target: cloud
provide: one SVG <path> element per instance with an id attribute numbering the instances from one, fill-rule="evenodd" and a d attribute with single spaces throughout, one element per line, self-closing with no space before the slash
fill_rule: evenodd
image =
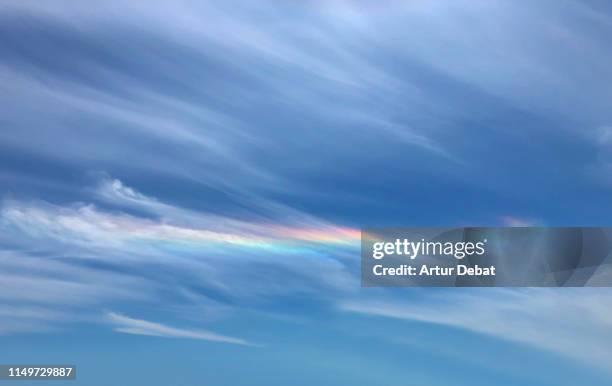
<path id="1" fill-rule="evenodd" d="M 70 64 L 80 68 L 72 74 L 59 70 L 63 65 L 54 54 L 39 59 L 36 52 L 14 52 L 0 65 L 1 89 L 14 97 L 3 101 L 15 109 L 5 118 L 22 134 L 0 135 L 5 144 L 57 162 L 116 172 L 150 173 L 189 180 L 232 194 L 260 195 L 269 191 L 288 192 L 297 195 L 315 192 L 306 182 L 313 169 L 311 148 L 324 149 L 316 157 L 331 167 L 335 158 L 357 160 L 364 155 L 353 146 L 358 141 L 365 145 L 375 136 L 381 143 L 398 148 L 417 148 L 434 157 L 447 156 L 441 144 L 420 126 L 395 118 L 393 112 L 379 111 L 368 106 L 370 98 L 387 98 L 385 93 L 395 88 L 393 77 L 382 66 L 369 62 L 355 43 L 312 39 L 303 45 L 304 37 L 331 34 L 335 39 L 334 21 L 325 19 L 317 8 L 303 7 L 304 14 L 323 30 L 318 30 L 301 17 L 274 27 L 259 23 L 252 13 L 209 2 L 160 3 L 153 9 L 132 2 L 125 5 L 134 11 L 117 14 L 115 9 L 97 3 L 96 12 L 80 7 L 57 6 L 52 8 L 31 3 L 8 3 L 0 15 L 9 20 L 14 12 L 36 21 L 37 28 L 17 33 L 20 27 L 7 28 L 7 39 L 45 40 L 44 45 L 74 50 L 71 54 L 78 58 Z M 105 23 L 112 23 L 120 30 L 132 31 L 123 36 L 106 36 Z M 124 52 L 130 52 L 130 63 L 115 63 L 113 57 L 122 57 Z M 348 125 L 352 126 L 351 144 L 345 143 Z M 278 111 L 283 120 L 270 119 L 271 111 Z M 257 7 L 257 11 L 277 16 L 275 11 Z M 275 77 L 261 76 L 269 70 L 278 70 Z M 62 138 L 62 152 L 56 152 L 58 138 Z M 37 62 L 35 66 L 20 66 L 24 62 Z M 141 38 L 153 44 L 141 45 Z M 101 55 L 89 55 L 98 49 Z M 339 92 L 329 85 L 340 86 Z M 214 88 L 201 86 L 213 83 Z"/>
<path id="2" fill-rule="evenodd" d="M 361 211 L 364 200 L 391 217 L 407 197 L 389 192 L 391 185 L 424 196 L 444 189 L 488 195 L 478 202 L 497 202 L 489 196 L 503 195 L 506 201 L 516 196 L 541 197 L 565 183 L 567 176 L 582 170 L 590 149 L 576 150 L 576 137 L 583 138 L 583 127 L 595 127 L 609 117 L 607 80 L 612 77 L 607 39 L 610 29 L 609 17 L 575 1 L 562 6 L 550 1 L 528 6 L 505 1 L 380 1 L 375 6 L 361 1 L 316 2 L 285 2 L 272 0 L 257 7 L 206 1 L 157 2 L 154 8 L 129 0 L 119 9 L 100 3 L 80 7 L 61 2 L 52 6 L 38 2 L 5 2 L 0 10 L 0 42 L 5 48 L 0 70 L 0 101 L 5 108 L 3 123 L 12 130 L 0 131 L 0 138 L 14 167 L 11 174 L 29 175 L 32 180 L 49 179 L 49 187 L 66 177 L 102 169 L 129 182 L 136 175 L 163 190 L 173 186 L 197 194 L 199 205 L 235 210 L 247 207 L 265 217 L 274 206 L 276 219 L 292 213 L 288 206 L 312 209 L 350 207 L 339 215 L 350 218 Z M 419 185 L 410 184 L 403 176 L 427 173 Z M 15 153 L 27 155 L 37 167 L 27 168 Z M 436 202 L 442 213 L 451 211 L 442 204 Z M 504 178 L 491 178 L 503 171 Z M 549 184 L 536 184 L 546 178 Z"/>
<path id="3" fill-rule="evenodd" d="M 136 209 L 157 217 L 165 223 L 184 227 L 213 229 L 235 233 L 247 233 L 253 235 L 266 235 L 264 223 L 277 223 L 277 231 L 282 232 L 282 228 L 308 228 L 326 231 L 331 234 L 337 234 L 341 229 L 322 219 L 291 207 L 274 201 L 259 197 L 235 197 L 241 204 L 248 205 L 248 209 L 244 215 L 248 215 L 248 219 L 238 219 L 234 216 L 201 210 L 193 210 L 163 202 L 139 192 L 127 186 L 122 181 L 104 176 L 97 181 L 96 187 L 87 190 L 97 199 L 120 208 Z M 347 237 L 357 237 L 355 231 L 347 228 L 345 233 Z"/>
<path id="4" fill-rule="evenodd" d="M 357 260 L 349 256 L 358 249 L 360 233 L 356 230 L 314 219 L 302 222 L 296 216 L 290 225 L 238 220 L 220 215 L 178 207 L 141 193 L 116 179 L 102 180 L 95 189 L 83 189 L 98 199 L 104 200 L 105 208 L 85 203 L 58 205 L 42 201 L 5 200 L 0 208 L 0 278 L 4 285 L 0 297 L 5 302 L 16 301 L 26 309 L 54 307 L 63 313 L 63 318 L 47 317 L 48 327 L 91 319 L 92 309 L 119 303 L 137 305 L 157 303 L 183 314 L 193 315 L 195 310 L 207 310 L 206 314 L 231 313 L 264 297 L 269 298 L 300 293 L 323 299 L 355 288 L 357 280 L 352 273 Z M 28 322 L 19 329 L 14 328 L 21 321 L 0 312 L 0 330 L 5 332 L 27 330 Z M 44 326 L 43 317 L 31 330 L 38 330 Z M 139 209 L 138 213 L 128 214 L 123 209 Z"/>
<path id="5" fill-rule="evenodd" d="M 67 316 L 65 312 L 57 310 L 57 307 L 53 307 L 34 305 L 25 301 L 21 300 L 19 304 L 8 304 L 9 300 L 3 299 L 3 303 L 0 307 L 0 335 L 19 334 L 17 333 L 47 332 L 56 330 L 58 326 L 64 323 L 74 321 L 73 317 Z"/>
<path id="6" fill-rule="evenodd" d="M 525 344 L 579 360 L 590 364 L 607 368 L 612 358 L 612 339 L 609 332 L 612 327 L 612 315 L 609 311 L 609 305 L 612 300 L 612 294 L 605 289 L 585 288 L 565 289 L 487 289 L 483 291 L 445 291 L 444 295 L 424 294 L 422 298 L 410 304 L 380 300 L 364 301 L 349 301 L 339 305 L 342 310 L 355 313 L 403 320 L 438 324 L 487 335 L 501 339 Z"/>
<path id="7" fill-rule="evenodd" d="M 529 207 L 558 215 L 558 202 L 564 202 L 565 223 L 603 219 L 610 194 L 581 185 L 580 170 L 593 154 L 609 165 L 610 131 L 606 125 L 585 146 L 581 129 L 610 123 L 610 17 L 583 4 L 548 1 L 527 5 L 505 1 L 433 1 L 327 1 L 309 2 L 265 1 L 256 5 L 202 1 L 123 2 L 121 7 L 99 3 L 8 1 L 0 5 L 0 103 L 3 107 L 0 135 L 0 191 L 19 198 L 4 201 L 0 215 L 2 297 L 15 296 L 29 313 L 0 312 L 0 331 L 36 330 L 92 317 L 91 311 L 121 303 L 130 305 L 151 304 L 179 308 L 221 303 L 233 309 L 278 296 L 305 295 L 309 299 L 330 300 L 359 291 L 356 229 L 341 224 L 406 224 L 448 225 L 504 204 L 509 213 L 529 213 Z M 610 358 L 600 309 L 605 297 L 592 298 L 598 304 L 578 309 L 582 296 L 564 300 L 545 292 L 501 292 L 476 296 L 453 295 L 435 307 L 378 302 L 344 304 L 353 311 L 454 326 L 581 357 Z M 85 189 L 80 177 L 98 169 L 109 172 L 96 186 Z M 489 323 L 471 324 L 461 302 Z M 524 306 L 510 310 L 512 324 L 506 325 L 504 302 Z M 558 314 L 570 323 L 566 331 L 553 326 Z M 509 225 L 525 225 L 530 219 L 505 218 Z M 589 316 L 583 327 L 574 321 L 574 313 Z M 575 330 L 581 342 L 566 334 Z M 594 209 L 585 214 L 585 201 Z M 31 192 L 22 188 L 33 180 Z M 146 331 L 160 331 L 155 324 Z"/>
<path id="8" fill-rule="evenodd" d="M 223 335 L 208 331 L 200 330 L 195 330 L 181 329 L 149 321 L 131 318 L 114 312 L 110 312 L 105 316 L 109 323 L 115 325 L 114 331 L 129 334 L 153 336 L 169 338 L 177 338 L 201 340 L 215 342 L 252 346 L 253 345 L 243 339 Z"/>
<path id="9" fill-rule="evenodd" d="M 6 334 L 57 330 L 70 323 L 89 321 L 93 316 L 91 310 L 102 305 L 117 302 L 127 302 L 138 303 L 147 302 L 150 294 L 154 293 L 157 284 L 138 275 L 91 267 L 71 261 L 63 256 L 49 255 L 42 249 L 33 248 L 26 250 L 19 248 L 8 250 L 4 246 L 0 251 L 0 280 L 2 287 L 0 294 L 0 334 Z"/>
<path id="10" fill-rule="evenodd" d="M 0 219 L 6 228 L 36 238 L 43 238 L 86 248 L 123 249 L 130 252 L 131 243 L 142 241 L 149 242 L 136 248 L 153 247 L 156 242 L 181 243 L 191 243 L 203 248 L 221 245 L 273 251 L 278 246 L 286 246 L 285 251 L 291 251 L 294 245 L 297 252 L 303 249 L 295 242 L 309 242 L 313 246 L 326 244 L 349 248 L 355 247 L 360 237 L 360 231 L 349 227 L 336 226 L 303 213 L 302 219 L 284 224 L 238 220 L 226 216 L 190 210 L 164 203 L 126 186 L 118 179 L 103 181 L 95 192 L 101 197 L 116 205 L 144 209 L 159 218 L 152 218 L 115 211 L 104 211 L 91 204 L 75 203 L 71 205 L 60 206 L 42 202 L 25 202 L 6 200 L 0 212 Z"/>
<path id="11" fill-rule="evenodd" d="M 500 219 L 503 226 L 514 227 L 529 227 L 538 225 L 541 222 L 533 219 L 517 217 L 517 216 L 506 215 L 501 217 Z"/>

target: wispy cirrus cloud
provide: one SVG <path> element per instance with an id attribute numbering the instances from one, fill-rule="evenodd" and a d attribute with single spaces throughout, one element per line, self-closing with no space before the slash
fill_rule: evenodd
<path id="1" fill-rule="evenodd" d="M 533 217 L 603 222 L 609 212 L 609 193 L 587 184 L 582 175 L 585 164 L 609 165 L 611 80 L 610 12 L 587 3 L 547 1 L 530 4 L 505 1 L 385 1 L 247 2 L 176 1 L 104 3 L 24 1 L 4 1 L 0 6 L 0 122 L 0 193 L 8 195 L 0 213 L 0 333 L 39 331 L 81 321 L 99 321 L 99 309 L 167 308 L 185 310 L 199 320 L 221 308 L 230 313 L 279 299 L 301 308 L 301 298 L 322 305 L 360 292 L 355 224 L 449 225 L 495 213 L 486 219 L 499 222 L 498 213 L 533 213 Z M 546 291 L 453 294 L 445 300 L 426 298 L 430 303 L 385 302 L 387 291 L 374 300 L 345 303 L 343 309 L 359 313 L 439 324 L 519 342 L 588 361 L 610 360 L 606 298 L 589 289 L 587 300 L 575 294 L 563 299 Z M 105 320 L 124 332 L 201 339 L 217 336 L 205 331 L 184 329 L 112 313 Z M 84 188 L 83 176 L 101 169 L 111 176 Z M 528 219 L 506 218 L 507 225 L 525 225 Z M 482 323 L 472 323 L 473 315 L 483 315 Z"/>
<path id="2" fill-rule="evenodd" d="M 578 360 L 592 365 L 607 368 L 612 358 L 612 336 L 608 333 L 612 327 L 612 317 L 609 311 L 609 305 L 612 300 L 612 294 L 606 289 L 547 289 L 488 289 L 484 291 L 447 291 L 442 294 L 423 294 L 422 298 L 409 304 L 400 301 L 368 300 L 349 301 L 341 304 L 340 309 L 358 314 L 416 322 L 431 323 L 487 335 L 500 339 L 524 344 Z"/>
<path id="3" fill-rule="evenodd" d="M 514 227 L 525 227 L 536 226 L 542 223 L 537 220 L 533 219 L 516 216 L 510 215 L 506 215 L 500 217 L 501 222 L 503 226 Z"/>
<path id="4" fill-rule="evenodd" d="M 4 181 L 27 180 L 38 188 L 44 178 L 48 188 L 62 188 L 62 177 L 101 169 L 126 180 L 131 176 L 190 187 L 205 199 L 237 208 L 256 207 L 259 213 L 287 215 L 291 206 L 313 209 L 350 206 L 338 216 L 353 217 L 368 204 L 360 220 L 367 221 L 374 210 L 385 209 L 384 216 L 392 216 L 405 201 L 391 186 L 420 195 L 435 195 L 440 186 L 465 193 L 483 202 L 505 201 L 515 205 L 564 192 L 567 199 L 577 199 L 562 188 L 570 174 L 580 183 L 586 166 L 593 163 L 592 131 L 609 121 L 610 91 L 605 80 L 612 76 L 607 64 L 611 58 L 606 38 L 610 31 L 609 14 L 587 4 L 548 2 L 527 6 L 501 0 L 488 2 L 458 1 L 380 1 L 375 6 L 362 1 L 290 2 L 270 0 L 257 7 L 231 2 L 158 1 L 154 8 L 128 0 L 120 9 L 99 2 L 87 6 L 20 1 L 3 3 L 0 44 L 5 48 L 0 69 L 4 130 L 0 132 L 5 158 L 19 166 L 19 154 L 27 154 L 39 167 L 0 173 Z M 404 175 L 428 174 L 417 190 L 405 182 Z M 455 209 L 436 199 L 427 212 L 437 209 L 439 218 Z M 492 178 L 502 170 L 505 178 Z"/>
<path id="5" fill-rule="evenodd" d="M 95 322 L 97 317 L 92 310 L 106 304 L 118 302 L 146 303 L 158 287 L 156 283 L 138 274 L 75 263 L 73 254 L 78 255 L 79 251 L 54 247 L 47 243 L 41 243 L 34 247 L 30 244 L 21 246 L 12 241 L 10 246 L 4 244 L 0 251 L 0 334 L 39 332 L 60 329 L 70 323 Z M 8 235 L 3 235 L 2 240 L 6 240 Z"/>
<path id="6" fill-rule="evenodd" d="M 285 244 L 289 247 L 298 242 L 308 242 L 324 244 L 336 244 L 340 246 L 355 247 L 360 237 L 360 231 L 349 227 L 337 226 L 304 214 L 304 222 L 282 224 L 239 220 L 219 215 L 185 209 L 164 203 L 140 193 L 126 186 L 120 180 L 104 180 L 99 190 L 100 197 L 107 199 L 115 205 L 124 205 L 146 210 L 159 218 L 150 218 L 121 212 L 100 210 L 95 205 L 78 203 L 66 206 L 59 206 L 41 202 L 25 203 L 17 201 L 6 201 L 1 212 L 3 223 L 27 234 L 44 236 L 67 243 L 111 248 L 115 246 L 119 248 L 124 247 L 131 240 L 200 242 L 202 247 L 213 246 L 218 243 L 266 249 Z"/>
<path id="7" fill-rule="evenodd" d="M 252 344 L 243 339 L 233 337 L 219 334 L 210 331 L 200 330 L 183 329 L 149 321 L 133 318 L 114 312 L 109 312 L 106 317 L 107 322 L 114 326 L 114 331 L 127 334 L 154 336 L 168 338 L 174 338 L 191 339 L 207 341 L 248 346 L 252 346 Z"/>
<path id="8" fill-rule="evenodd" d="M 235 216 L 225 215 L 210 212 L 193 210 L 162 202 L 155 198 L 141 193 L 125 185 L 122 181 L 105 176 L 101 178 L 93 189 L 88 189 L 95 198 L 122 208 L 138 209 L 156 217 L 164 223 L 190 228 L 213 229 L 221 232 L 225 229 L 233 235 L 243 234 L 264 239 L 278 237 L 316 241 L 318 232 L 318 239 L 326 238 L 330 241 L 350 243 L 359 238 L 358 230 L 347 227 L 339 227 L 318 217 L 271 200 L 257 197 L 248 198 L 249 210 L 245 213 L 248 217 L 240 219 Z"/>
<path id="9" fill-rule="evenodd" d="M 58 205 L 42 201 L 25 201 L 5 200 L 0 211 L 0 242 L 4 249 L 0 253 L 0 278 L 3 282 L 2 300 L 19 302 L 26 310 L 51 306 L 61 310 L 63 318 L 58 319 L 49 314 L 48 326 L 59 327 L 64 323 L 95 319 L 93 308 L 122 303 L 140 305 L 160 302 L 169 308 L 177 310 L 202 309 L 204 315 L 221 307 L 228 311 L 263 297 L 272 297 L 294 293 L 306 293 L 323 298 L 347 291 L 356 283 L 352 265 L 357 260 L 346 258 L 358 248 L 359 232 L 350 228 L 338 226 L 307 216 L 308 220 L 283 224 L 249 222 L 171 205 L 130 188 L 118 180 L 102 180 L 94 189 L 86 189 L 94 200 L 103 200 L 106 206 L 112 203 L 112 209 L 104 209 L 93 204 L 77 203 Z M 15 330 L 15 318 L 0 314 L 0 324 L 6 332 Z M 37 329 L 45 326 L 43 317 L 38 319 Z M 138 209 L 137 213 L 127 213 L 121 209 Z"/>

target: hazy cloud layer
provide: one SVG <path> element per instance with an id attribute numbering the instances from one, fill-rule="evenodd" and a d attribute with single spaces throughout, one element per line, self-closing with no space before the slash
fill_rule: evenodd
<path id="1" fill-rule="evenodd" d="M 117 205 L 115 210 L 104 210 L 93 204 L 74 203 L 63 207 L 44 202 L 5 201 L 0 212 L 0 226 L 4 248 L 0 256 L 3 290 L 0 296 L 8 305 L 19 304 L 26 310 L 44 311 L 43 306 L 52 306 L 62 317 L 56 318 L 56 312 L 38 313 L 37 324 L 59 327 L 60 322 L 95 321 L 97 309 L 121 302 L 127 304 L 168 303 L 172 308 L 197 309 L 214 314 L 219 307 L 229 310 L 239 305 L 250 306 L 260 298 L 305 294 L 321 299 L 333 297 L 338 293 L 353 292 L 359 283 L 354 274 L 356 258 L 348 257 L 355 254 L 359 244 L 359 231 L 335 226 L 304 214 L 305 222 L 286 224 L 248 222 L 176 207 L 145 195 L 115 180 L 103 180 L 91 191 L 93 197 L 100 197 Z M 27 320 L 27 315 L 0 313 L 1 332 L 36 330 L 25 323 L 17 330 L 15 319 Z M 140 209 L 141 215 L 124 213 L 120 207 Z"/>
<path id="2" fill-rule="evenodd" d="M 341 310 L 368 315 L 443 325 L 492 336 L 500 339 L 523 343 L 577 359 L 598 366 L 607 367 L 612 359 L 612 337 L 608 332 L 612 325 L 612 316 L 608 311 L 612 296 L 608 289 L 543 289 L 497 289 L 445 292 L 443 296 L 425 294 L 420 300 L 409 303 L 379 300 L 371 301 L 352 301 L 341 304 Z"/>
<path id="3" fill-rule="evenodd" d="M 0 64 L 4 130 L 0 131 L 6 166 L 1 176 L 9 187 L 17 180 L 25 186 L 71 191 L 60 177 L 102 170 L 121 179 L 175 185 L 198 193 L 200 205 L 244 216 L 245 209 L 280 220 L 285 213 L 270 212 L 270 206 L 287 204 L 354 223 L 363 221 L 388 222 L 393 215 L 415 213 L 424 222 L 429 212 L 442 223 L 468 221 L 492 223 L 505 214 L 529 218 L 553 217 L 557 207 L 542 198 L 554 194 L 568 203 L 584 201 L 568 185 L 600 184 L 608 173 L 607 149 L 600 134 L 610 123 L 610 63 L 612 56 L 605 37 L 611 32 L 610 13 L 603 7 L 571 1 L 547 1 L 528 5 L 505 1 L 414 1 L 407 3 L 384 1 L 373 5 L 358 1 L 308 2 L 265 1 L 253 7 L 231 2 L 156 2 L 154 6 L 128 1 L 121 6 L 38 2 L 6 2 L 1 9 L 3 53 Z M 472 212 L 454 209 L 442 199 L 416 203 L 440 190 L 469 196 L 483 204 Z M 603 196 L 592 189 L 589 200 L 600 203 Z M 19 159 L 25 156 L 39 166 L 27 167 Z"/>

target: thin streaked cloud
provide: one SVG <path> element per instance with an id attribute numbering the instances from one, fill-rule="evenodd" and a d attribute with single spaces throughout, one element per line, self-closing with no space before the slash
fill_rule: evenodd
<path id="1" fill-rule="evenodd" d="M 487 335 L 500 339 L 524 344 L 578 360 L 596 366 L 606 368 L 612 359 L 612 338 L 609 333 L 612 323 L 612 317 L 608 311 L 612 295 L 605 289 L 553 289 L 497 289 L 445 292 L 443 296 L 432 294 L 424 294 L 419 300 L 408 303 L 397 301 L 373 300 L 362 300 L 348 301 L 339 305 L 341 310 L 363 315 L 401 320 L 411 322 L 430 323 Z"/>
<path id="2" fill-rule="evenodd" d="M 154 336 L 158 337 L 171 338 L 191 339 L 248 346 L 252 346 L 252 344 L 242 339 L 215 333 L 211 331 L 184 329 L 144 320 L 132 318 L 115 312 L 109 312 L 106 316 L 107 321 L 114 326 L 114 331 L 127 334 Z"/>

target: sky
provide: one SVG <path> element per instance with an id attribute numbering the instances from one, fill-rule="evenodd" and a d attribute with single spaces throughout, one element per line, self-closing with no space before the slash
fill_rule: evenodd
<path id="1" fill-rule="evenodd" d="M 77 385 L 326 385 L 511 386 L 609 385 L 612 381 L 612 290 L 606 288 L 514 289 L 360 288 L 359 246 L 360 228 L 391 226 L 609 226 L 612 188 L 612 7 L 605 1 L 542 0 L 537 2 L 412 0 L 212 1 L 91 2 L 7 0 L 0 3 L 0 364 L 77 364 Z"/>

